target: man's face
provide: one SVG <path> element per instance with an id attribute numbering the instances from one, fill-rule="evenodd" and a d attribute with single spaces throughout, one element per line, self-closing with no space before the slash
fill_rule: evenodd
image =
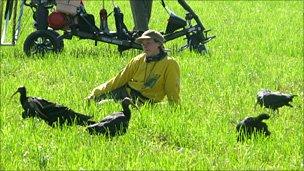
<path id="1" fill-rule="evenodd" d="M 145 39 L 147 40 L 142 40 L 142 46 L 144 51 L 147 55 L 148 56 L 153 56 L 158 54 L 160 50 L 159 49 L 160 43 L 156 42 L 152 39 Z"/>

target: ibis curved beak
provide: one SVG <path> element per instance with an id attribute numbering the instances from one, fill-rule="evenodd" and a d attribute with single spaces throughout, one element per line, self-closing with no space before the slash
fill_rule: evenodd
<path id="1" fill-rule="evenodd" d="M 10 99 L 12 99 L 14 95 L 18 93 L 20 91 L 17 91 L 11 95 Z"/>

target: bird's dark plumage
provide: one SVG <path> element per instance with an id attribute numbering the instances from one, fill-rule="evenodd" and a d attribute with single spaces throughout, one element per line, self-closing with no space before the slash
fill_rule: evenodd
<path id="1" fill-rule="evenodd" d="M 86 125 L 93 124 L 96 122 L 89 120 L 93 117 L 78 113 L 69 108 L 59 104 L 53 103 L 41 98 L 37 97 L 27 97 L 26 87 L 22 86 L 17 89 L 17 90 L 12 96 L 19 92 L 20 94 L 20 102 L 24 110 L 22 114 L 23 119 L 24 118 L 33 117 L 37 117 L 42 119 L 51 126 L 53 126 L 58 122 L 60 126 L 64 124 L 71 125 L 74 123 L 78 125 Z"/>
<path id="2" fill-rule="evenodd" d="M 116 112 L 111 114 L 107 116 L 98 123 L 88 126 L 87 130 L 88 130 L 90 134 L 101 134 L 105 135 L 109 137 L 112 137 L 116 135 L 120 135 L 125 134 L 128 128 L 129 123 L 131 116 L 131 112 L 129 108 L 129 106 L 131 103 L 134 107 L 134 104 L 130 98 L 126 98 L 121 102 L 123 110 L 120 112 Z"/>
<path id="3" fill-rule="evenodd" d="M 261 133 L 265 135 L 265 136 L 269 136 L 271 133 L 268 129 L 268 127 L 266 123 L 262 122 L 264 119 L 268 119 L 271 117 L 267 114 L 263 113 L 256 117 L 247 117 L 241 121 L 237 124 L 236 129 L 239 134 L 237 140 L 238 141 L 243 141 L 247 138 L 251 139 L 252 134 L 257 133 Z"/>
<path id="4" fill-rule="evenodd" d="M 289 94 L 285 94 L 280 92 L 273 92 L 269 90 L 260 90 L 257 94 L 257 100 L 256 105 L 258 104 L 262 107 L 268 108 L 274 110 L 278 110 L 278 108 L 285 106 L 294 107 L 289 103 L 293 101 L 293 99 L 296 95 Z"/>

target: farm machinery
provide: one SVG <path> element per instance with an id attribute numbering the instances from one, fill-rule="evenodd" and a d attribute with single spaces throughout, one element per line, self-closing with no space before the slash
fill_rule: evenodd
<path id="1" fill-rule="evenodd" d="M 15 45 L 20 33 L 20 28 L 23 11 L 23 6 L 27 6 L 31 8 L 33 12 L 34 25 L 35 31 L 29 34 L 25 40 L 23 46 L 24 52 L 29 56 L 35 54 L 44 54 L 48 52 L 61 52 L 64 47 L 64 40 L 76 37 L 83 39 L 89 39 L 95 41 L 95 46 L 98 42 L 102 42 L 117 45 L 120 53 L 129 49 L 142 49 L 140 44 L 135 43 L 135 39 L 141 35 L 143 31 L 134 30 L 130 31 L 126 26 L 124 22 L 124 15 L 118 6 L 113 3 L 113 11 L 108 14 L 106 9 L 102 8 L 99 13 L 100 24 L 99 28 L 96 24 L 94 16 L 86 11 L 84 3 L 80 0 L 7 0 L 4 13 L 4 17 L 2 16 L 4 4 L 1 3 L 0 13 L 1 17 L 0 21 L 1 27 L 1 45 Z M 169 15 L 168 23 L 164 32 L 160 32 L 164 35 L 166 42 L 171 41 L 177 38 L 185 36 L 186 40 L 186 45 L 182 46 L 180 50 L 187 48 L 197 52 L 202 53 L 207 51 L 205 44 L 216 37 L 207 35 L 210 30 L 206 30 L 199 18 L 185 0 L 179 0 L 177 1 L 183 8 L 187 12 L 184 18 L 177 16 L 174 12 L 167 8 L 164 0 L 161 0 L 161 4 L 165 8 Z M 12 18 L 12 35 L 10 44 L 5 42 L 7 34 L 8 21 Z M 108 26 L 108 17 L 113 13 L 116 30 L 112 32 Z M 20 2 L 19 15 L 17 18 L 17 1 Z M 2 18 L 4 18 L 4 27 L 2 27 Z M 194 19 L 195 24 L 191 24 Z"/>

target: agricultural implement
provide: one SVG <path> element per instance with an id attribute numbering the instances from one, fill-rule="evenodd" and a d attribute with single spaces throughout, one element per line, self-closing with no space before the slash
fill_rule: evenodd
<path id="1" fill-rule="evenodd" d="M 114 9 L 109 15 L 106 10 L 107 9 L 102 8 L 99 14 L 100 24 L 99 28 L 95 23 L 95 18 L 93 15 L 86 12 L 85 7 L 82 0 L 30 0 L 28 3 L 27 0 L 20 0 L 20 10 L 18 20 L 16 20 L 17 16 L 17 0 L 7 0 L 5 8 L 4 18 L 5 20 L 3 32 L 1 31 L 1 45 L 14 45 L 18 38 L 20 31 L 21 16 L 22 16 L 24 5 L 29 7 L 33 10 L 33 15 L 35 31 L 28 35 L 24 42 L 23 49 L 28 56 L 35 54 L 44 54 L 48 52 L 61 52 L 64 47 L 64 39 L 72 39 L 73 36 L 83 39 L 90 39 L 94 41 L 96 46 L 98 42 L 103 42 L 113 44 L 118 46 L 118 51 L 121 53 L 126 50 L 131 49 L 142 49 L 140 44 L 135 43 L 135 39 L 140 36 L 144 32 L 135 30 L 129 31 L 124 22 L 124 16 L 119 7 L 113 3 Z M 182 50 L 186 48 L 197 52 L 202 53 L 207 51 L 205 44 L 216 37 L 207 35 L 210 30 L 206 30 L 199 18 L 187 3 L 183 0 L 178 0 L 178 2 L 183 8 L 187 12 L 184 18 L 177 16 L 174 12 L 167 8 L 164 0 L 161 0 L 161 3 L 168 13 L 169 17 L 166 29 L 163 33 L 166 42 L 185 36 L 187 40 L 186 45 L 182 46 L 179 50 Z M 9 19 L 13 13 L 13 23 L 11 43 L 4 43 L 7 28 Z M 108 17 L 113 13 L 114 16 L 116 31 L 110 31 L 108 27 Z M 4 4 L 1 3 L 0 13 L 1 17 L 0 22 L 2 29 L 2 13 Z M 194 19 L 195 24 L 191 24 Z M 59 31 L 63 32 L 60 36 Z"/>

